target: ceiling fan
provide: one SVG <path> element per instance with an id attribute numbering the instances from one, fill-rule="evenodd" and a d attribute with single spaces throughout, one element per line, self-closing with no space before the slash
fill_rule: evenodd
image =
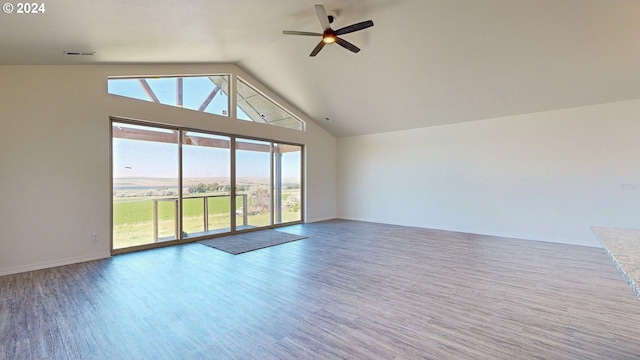
<path id="1" fill-rule="evenodd" d="M 310 55 L 312 57 L 316 56 L 325 45 L 335 43 L 355 53 L 361 51 L 358 47 L 338 36 L 365 29 L 374 25 L 373 21 L 369 20 L 354 24 L 335 30 L 331 29 L 331 24 L 335 18 L 331 15 L 328 15 L 324 6 L 320 4 L 315 4 L 315 11 L 324 31 L 321 33 L 298 31 L 283 31 L 283 34 L 288 35 L 318 36 L 322 36 L 322 39 L 319 43 L 313 50 Z"/>

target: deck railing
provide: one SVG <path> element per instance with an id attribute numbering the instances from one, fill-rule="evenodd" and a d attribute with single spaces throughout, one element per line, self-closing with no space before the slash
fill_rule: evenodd
<path id="1" fill-rule="evenodd" d="M 173 202 L 174 204 L 175 221 L 174 232 L 175 238 L 170 240 L 180 239 L 179 213 L 179 198 L 160 198 L 153 200 L 153 213 L 152 217 L 153 223 L 153 236 L 154 242 L 158 242 L 160 239 L 158 235 L 159 222 L 158 217 L 158 204 L 161 202 Z M 209 195 L 205 196 L 197 196 L 183 197 L 183 200 L 196 199 L 202 198 L 203 202 L 203 218 L 204 232 L 208 232 L 209 228 L 208 217 L 209 217 L 208 200 L 210 198 L 225 197 L 231 197 L 231 195 Z M 247 194 L 237 194 L 236 197 L 242 197 L 242 209 L 243 225 L 248 224 L 247 198 Z M 236 208 L 236 215 L 238 215 L 238 208 Z"/>

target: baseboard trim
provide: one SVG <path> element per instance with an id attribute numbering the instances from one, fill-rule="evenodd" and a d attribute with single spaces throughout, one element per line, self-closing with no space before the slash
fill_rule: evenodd
<path id="1" fill-rule="evenodd" d="M 538 237 L 531 235 L 530 236 L 523 234 L 487 233 L 480 233 L 462 229 L 456 229 L 437 227 L 428 227 L 421 225 L 406 224 L 383 222 L 343 216 L 339 216 L 335 219 L 342 220 L 365 222 L 398 226 L 421 228 L 425 229 L 446 231 L 466 234 L 488 236 L 521 240 L 530 241 L 538 241 L 559 244 L 577 246 L 596 248 L 603 248 L 604 246 L 598 241 L 591 243 L 582 243 L 568 240 L 564 240 L 560 238 L 552 239 L 547 239 Z"/>
<path id="2" fill-rule="evenodd" d="M 95 254 L 77 257 L 68 258 L 45 262 L 33 264 L 19 266 L 2 269 L 0 269 L 0 276 L 4 276 L 9 275 L 31 271 L 67 265 L 89 261 L 98 260 L 108 258 L 112 255 L 109 253 L 101 253 L 99 254 Z"/>

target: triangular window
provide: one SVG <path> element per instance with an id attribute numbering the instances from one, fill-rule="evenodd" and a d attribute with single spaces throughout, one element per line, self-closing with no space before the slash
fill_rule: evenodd
<path id="1" fill-rule="evenodd" d="M 288 128 L 297 130 L 304 131 L 304 122 L 265 96 L 242 79 L 237 78 L 237 100 L 236 117 L 241 120 L 250 121 Z"/>

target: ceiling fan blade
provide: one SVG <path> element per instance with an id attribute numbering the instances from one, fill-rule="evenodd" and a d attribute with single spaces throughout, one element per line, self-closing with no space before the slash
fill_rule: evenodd
<path id="1" fill-rule="evenodd" d="M 325 45 L 326 44 L 322 41 L 320 41 L 320 42 L 313 50 L 310 55 L 310 57 L 312 57 L 316 56 Z"/>
<path id="2" fill-rule="evenodd" d="M 362 22 L 344 27 L 339 29 L 335 31 L 336 35 L 342 35 L 368 28 L 368 27 L 372 27 L 374 24 L 372 20 L 369 20 Z"/>
<path id="3" fill-rule="evenodd" d="M 297 31 L 283 31 L 283 34 L 288 35 L 294 35 L 313 36 L 321 36 L 324 34 L 320 33 L 311 32 Z"/>
<path id="4" fill-rule="evenodd" d="M 316 4 L 315 6 L 315 10 L 318 18 L 322 26 L 323 30 L 325 30 L 330 29 L 330 25 L 327 13 L 324 6 L 320 4 Z"/>
<path id="5" fill-rule="evenodd" d="M 355 53 L 359 52 L 360 50 L 358 47 L 347 41 L 338 37 L 336 37 L 336 43 L 341 46 L 348 50 L 349 50 Z"/>

